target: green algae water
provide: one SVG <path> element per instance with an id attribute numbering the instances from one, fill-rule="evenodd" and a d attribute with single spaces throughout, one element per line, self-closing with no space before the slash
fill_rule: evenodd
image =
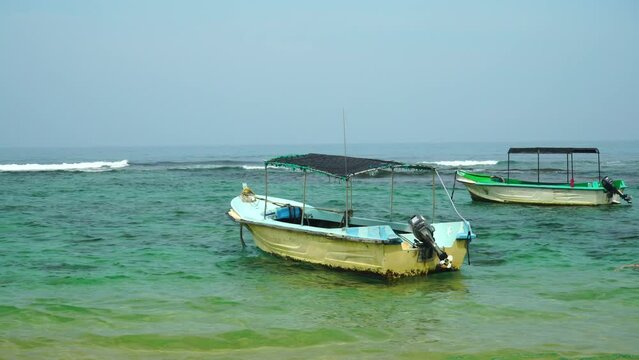
<path id="1" fill-rule="evenodd" d="M 238 226 L 226 216 L 230 200 L 240 192 L 244 181 L 258 194 L 264 191 L 263 161 L 278 155 L 311 152 L 340 154 L 341 146 L 51 149 L 3 149 L 0 154 L 0 359 L 94 358 L 351 359 L 602 358 L 639 358 L 639 269 L 627 265 L 639 263 L 639 205 L 584 207 L 545 207 L 472 202 L 465 189 L 457 183 L 454 198 L 459 211 L 471 222 L 478 238 L 471 243 L 470 262 L 461 271 L 393 281 L 281 259 L 261 252 L 246 235 L 247 247 L 242 249 Z M 508 144 L 409 144 L 401 145 L 353 145 L 350 155 L 436 164 L 450 191 L 454 169 L 503 174 Z M 639 142 L 584 144 L 601 148 L 602 174 L 625 180 L 631 195 L 639 196 Z M 396 176 L 396 220 L 417 213 L 432 217 L 430 177 Z M 379 175 L 355 179 L 353 194 L 355 211 L 370 218 L 388 215 L 389 177 Z M 319 206 L 342 207 L 344 185 L 322 176 L 309 177 L 309 202 Z M 269 195 L 301 198 L 301 174 L 275 170 L 269 172 Z M 580 157 L 575 164 L 577 181 L 596 179 L 596 158 Z M 523 158 L 510 165 L 518 177 L 536 178 L 536 159 Z M 541 177 L 565 179 L 565 159 L 547 159 Z M 456 220 L 455 215 L 439 187 L 435 221 Z"/>

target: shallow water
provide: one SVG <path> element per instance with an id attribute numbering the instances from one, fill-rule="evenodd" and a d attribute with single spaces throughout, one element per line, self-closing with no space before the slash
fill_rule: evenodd
<path id="1" fill-rule="evenodd" d="M 639 330 L 639 269 L 622 266 L 639 263 L 639 229 L 637 205 L 589 207 L 543 207 L 472 202 L 465 189 L 456 186 L 455 201 L 460 212 L 471 221 L 478 237 L 471 245 L 471 263 L 458 272 L 392 281 L 285 260 L 262 253 L 251 242 L 242 250 L 238 226 L 226 217 L 230 199 L 238 194 L 244 181 L 260 194 L 264 190 L 262 160 L 278 154 L 323 150 L 319 149 L 262 147 L 234 148 L 211 148 L 113 149 L 5 149 L 0 164 L 50 164 L 129 160 L 127 168 L 74 171 L 0 171 L 0 358 L 198 358 L 261 359 L 352 358 L 372 359 L 475 358 L 639 358 L 636 335 Z M 353 146 L 353 154 L 399 160 L 433 162 L 474 160 L 466 169 L 504 172 L 507 144 L 437 144 L 431 152 L 427 144 L 407 145 Z M 626 180 L 629 194 L 639 194 L 639 143 L 600 144 L 604 174 Z M 430 177 L 396 176 L 396 218 L 408 217 L 417 210 L 430 218 Z M 355 211 L 364 216 L 387 216 L 389 178 L 381 175 L 355 181 Z M 318 176 L 309 178 L 310 202 L 320 206 L 341 207 L 343 184 Z M 269 193 L 277 196 L 301 197 L 301 175 L 269 170 Z M 456 219 L 443 195 L 439 197 L 436 220 Z M 522 176 L 536 177 L 536 172 L 527 171 L 537 159 L 518 162 Z M 453 167 L 441 167 L 442 176 L 451 191 Z M 565 178 L 564 170 L 550 170 L 542 176 Z M 550 162 L 548 168 L 564 169 L 565 161 Z M 587 177 L 593 173 L 581 170 L 576 175 Z"/>

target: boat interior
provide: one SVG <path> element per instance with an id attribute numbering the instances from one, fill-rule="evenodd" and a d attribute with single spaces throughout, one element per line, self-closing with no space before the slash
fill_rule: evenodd
<path id="1" fill-rule="evenodd" d="M 288 205 L 278 207 L 276 211 L 266 215 L 277 221 L 292 224 L 301 224 L 320 228 L 331 229 L 344 227 L 346 223 L 346 217 L 348 214 L 348 227 L 353 228 L 362 227 L 381 226 L 388 225 L 396 233 L 401 234 L 412 233 L 408 223 L 393 222 L 357 217 L 353 216 L 353 210 L 347 212 L 328 209 L 320 209 L 308 206 L 302 211 L 301 207 Z M 304 217 L 304 221 L 302 224 L 302 212 Z"/>

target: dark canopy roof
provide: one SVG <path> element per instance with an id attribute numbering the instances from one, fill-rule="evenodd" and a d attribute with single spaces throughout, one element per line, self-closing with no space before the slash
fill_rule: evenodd
<path id="1" fill-rule="evenodd" d="M 347 178 L 351 176 L 381 169 L 386 169 L 398 167 L 416 169 L 433 169 L 429 166 L 425 165 L 412 165 L 391 161 L 335 155 L 308 153 L 310 154 L 284 156 L 271 159 L 266 161 L 266 165 L 285 167 L 295 169 L 319 172 L 332 176 L 343 178 Z"/>
<path id="2" fill-rule="evenodd" d="M 599 150 L 596 148 L 587 148 L 565 147 L 531 147 L 529 148 L 510 148 L 508 152 L 509 154 L 514 153 L 537 154 L 561 154 L 584 153 L 599 153 Z"/>

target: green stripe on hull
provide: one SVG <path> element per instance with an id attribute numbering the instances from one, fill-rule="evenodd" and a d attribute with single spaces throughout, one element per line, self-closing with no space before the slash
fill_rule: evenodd
<path id="1" fill-rule="evenodd" d="M 593 191 L 604 191 L 603 187 L 599 181 L 585 182 L 576 183 L 572 186 L 568 183 L 554 183 L 534 182 L 515 179 L 507 179 L 499 176 L 471 173 L 459 170 L 456 176 L 473 181 L 478 185 L 493 186 L 519 187 L 551 189 L 567 189 Z M 626 186 L 623 180 L 615 180 L 614 183 L 615 187 L 619 189 L 624 189 Z"/>

